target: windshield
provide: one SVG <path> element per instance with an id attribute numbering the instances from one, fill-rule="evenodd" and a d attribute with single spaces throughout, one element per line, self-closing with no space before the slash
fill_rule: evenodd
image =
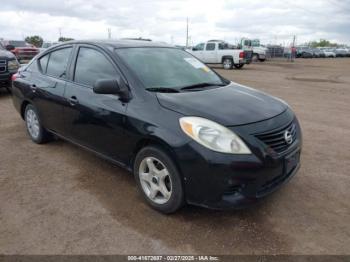
<path id="1" fill-rule="evenodd" d="M 9 41 L 9 45 L 12 45 L 16 47 L 25 47 L 30 46 L 24 41 Z"/>
<path id="2" fill-rule="evenodd" d="M 203 83 L 209 83 L 215 85 L 221 85 L 225 84 L 221 78 L 205 65 L 188 53 L 182 50 L 173 48 L 152 48 L 130 48 L 116 49 L 116 52 L 133 71 L 147 88 L 163 88 L 180 89 L 187 86 L 197 85 Z"/>

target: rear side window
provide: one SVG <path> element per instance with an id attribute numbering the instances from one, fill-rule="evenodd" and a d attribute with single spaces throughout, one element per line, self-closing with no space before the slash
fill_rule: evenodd
<path id="1" fill-rule="evenodd" d="M 215 50 L 215 43 L 208 43 L 206 46 L 206 50 L 210 51 Z"/>
<path id="2" fill-rule="evenodd" d="M 68 62 L 72 49 L 70 46 L 69 48 L 65 48 L 54 51 L 50 53 L 50 57 L 48 63 L 46 73 L 51 76 L 60 78 L 65 76 Z"/>
<path id="3" fill-rule="evenodd" d="M 46 55 L 39 59 L 39 63 L 41 72 L 45 74 L 46 72 L 48 62 L 49 58 L 49 54 L 47 55 Z"/>
<path id="4" fill-rule="evenodd" d="M 101 79 L 116 79 L 118 74 L 110 61 L 100 52 L 94 49 L 90 48 L 80 47 L 77 59 L 76 66 L 75 70 L 74 81 L 78 83 L 90 86 L 93 86 L 96 80 Z"/>

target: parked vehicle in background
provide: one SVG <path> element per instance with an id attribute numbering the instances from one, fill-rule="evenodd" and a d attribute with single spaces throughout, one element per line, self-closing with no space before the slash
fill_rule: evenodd
<path id="1" fill-rule="evenodd" d="M 0 87 L 5 87 L 10 93 L 11 89 L 11 79 L 12 75 L 16 73 L 19 67 L 19 64 L 14 54 L 9 51 L 7 51 L 0 43 Z"/>
<path id="2" fill-rule="evenodd" d="M 324 52 L 325 56 L 325 57 L 330 58 L 330 57 L 335 58 L 336 56 L 335 52 L 331 49 L 323 49 L 322 51 Z"/>
<path id="3" fill-rule="evenodd" d="M 315 48 L 312 49 L 313 53 L 313 57 L 316 58 L 325 58 L 325 55 L 323 51 L 319 49 Z"/>
<path id="4" fill-rule="evenodd" d="M 25 63 L 32 59 L 35 56 L 40 52 L 39 49 L 32 45 L 27 43 L 27 42 L 20 40 L 3 40 L 1 43 L 6 49 L 7 50 L 12 52 L 20 63 Z"/>
<path id="5" fill-rule="evenodd" d="M 40 52 L 41 52 L 47 49 L 52 46 L 57 45 L 55 44 L 59 44 L 59 42 L 44 42 L 41 47 L 40 49 L 39 47 Z"/>
<path id="6" fill-rule="evenodd" d="M 350 49 L 349 48 L 345 48 L 346 52 L 346 57 L 350 57 Z"/>
<path id="7" fill-rule="evenodd" d="M 263 62 L 266 60 L 267 54 L 268 49 L 267 48 L 260 45 L 260 40 L 258 39 L 251 40 L 246 38 L 242 38 L 241 40 L 240 47 L 245 51 L 251 51 L 253 52 L 252 56 L 252 60 L 254 61 L 258 61 Z"/>
<path id="8" fill-rule="evenodd" d="M 203 62 L 209 64 L 222 64 L 224 68 L 228 70 L 233 68 L 233 66 L 238 69 L 242 68 L 246 64 L 250 64 L 251 60 L 252 51 L 245 51 L 241 49 L 233 49 L 233 46 L 223 41 L 219 40 L 211 40 L 205 43 L 201 43 L 197 45 L 191 49 L 186 51 L 190 53 L 196 57 Z"/>
<path id="9" fill-rule="evenodd" d="M 336 57 L 346 57 L 347 55 L 347 50 L 343 48 L 337 48 L 332 51 L 336 54 Z"/>
<path id="10" fill-rule="evenodd" d="M 297 56 L 299 58 L 312 58 L 313 56 L 313 50 L 309 47 L 297 47 L 296 57 Z"/>

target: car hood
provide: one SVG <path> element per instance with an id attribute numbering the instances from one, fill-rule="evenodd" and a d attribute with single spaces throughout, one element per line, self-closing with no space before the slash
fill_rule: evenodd
<path id="1" fill-rule="evenodd" d="M 286 110 L 288 105 L 283 101 L 251 88 L 240 85 L 236 83 L 232 83 L 227 86 L 203 91 L 199 91 L 176 93 L 157 93 L 157 95 L 160 105 L 166 108 L 177 112 L 187 116 L 197 116 L 209 119 L 225 126 L 229 126 L 242 125 L 262 121 L 271 118 L 280 114 Z"/>
<path id="2" fill-rule="evenodd" d="M 0 50 L 0 58 L 3 58 L 10 59 L 15 57 L 12 53 L 6 50 Z"/>

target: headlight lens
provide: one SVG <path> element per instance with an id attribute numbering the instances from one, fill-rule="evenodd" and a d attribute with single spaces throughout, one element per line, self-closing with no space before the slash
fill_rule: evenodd
<path id="1" fill-rule="evenodd" d="M 19 62 L 18 64 L 17 60 L 9 60 L 8 63 L 8 68 L 11 72 L 12 71 L 18 70 L 19 66 Z"/>
<path id="2" fill-rule="evenodd" d="M 179 121 L 182 129 L 187 135 L 202 145 L 214 151 L 218 152 L 236 154 L 251 154 L 250 150 L 240 138 L 233 132 L 225 127 L 207 119 L 198 117 L 182 117 Z"/>

